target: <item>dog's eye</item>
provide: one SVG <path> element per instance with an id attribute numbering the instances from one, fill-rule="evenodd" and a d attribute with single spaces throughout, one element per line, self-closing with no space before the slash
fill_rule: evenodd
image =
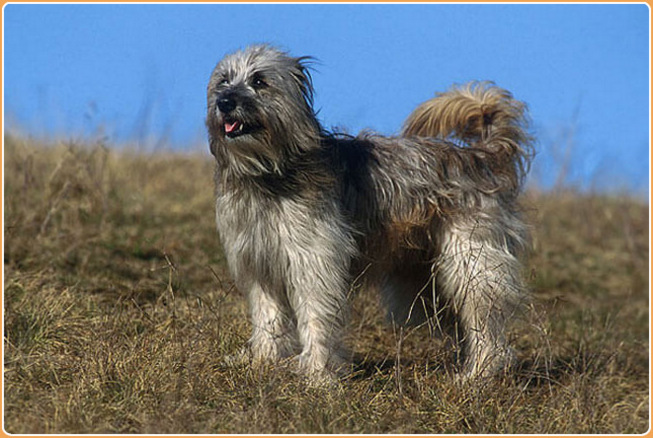
<path id="1" fill-rule="evenodd" d="M 229 79 L 225 77 L 220 80 L 218 84 L 220 86 L 228 85 L 230 81 L 229 80 Z"/>
<path id="2" fill-rule="evenodd" d="M 259 75 L 255 75 L 252 79 L 251 83 L 254 88 L 257 89 L 261 89 L 267 87 L 267 83 L 263 77 Z"/>

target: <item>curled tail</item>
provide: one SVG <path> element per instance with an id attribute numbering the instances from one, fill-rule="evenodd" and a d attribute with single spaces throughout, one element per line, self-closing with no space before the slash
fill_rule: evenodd
<path id="1" fill-rule="evenodd" d="M 503 173 L 509 173 L 519 187 L 528 169 L 533 155 L 532 138 L 528 131 L 528 123 L 525 104 L 513 98 L 511 93 L 489 82 L 471 82 L 465 85 L 456 87 L 423 103 L 412 112 L 405 122 L 402 131 L 403 137 L 423 137 L 438 138 L 487 152 L 490 166 L 493 170 Z"/>

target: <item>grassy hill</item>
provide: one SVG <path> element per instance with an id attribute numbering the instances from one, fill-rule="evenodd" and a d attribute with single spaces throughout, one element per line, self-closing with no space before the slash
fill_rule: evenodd
<path id="1" fill-rule="evenodd" d="M 452 350 L 444 341 L 430 337 L 428 327 L 401 331 L 385 325 L 374 295 L 363 292 L 355 298 L 348 343 L 355 352 L 357 373 L 330 389 L 309 387 L 301 377 L 282 367 L 225 366 L 221 358 L 238 350 L 249 336 L 245 301 L 229 280 L 214 224 L 212 162 L 208 153 L 187 154 L 118 152 L 101 144 L 44 145 L 10 136 L 5 138 L 4 166 L 4 426 L 10 433 L 603 433 L 644 433 L 649 425 L 649 206 L 633 199 L 567 192 L 527 193 L 524 200 L 534 231 L 534 249 L 527 269 L 534 301 L 510 332 L 521 361 L 514 373 L 474 388 L 455 386 L 452 377 Z"/>

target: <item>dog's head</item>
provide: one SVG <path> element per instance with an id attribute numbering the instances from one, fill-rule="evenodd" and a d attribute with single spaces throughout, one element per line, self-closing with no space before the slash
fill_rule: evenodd
<path id="1" fill-rule="evenodd" d="M 313 88 L 306 57 L 293 57 L 284 52 L 266 45 L 250 47 L 226 56 L 217 64 L 210 78 L 207 93 L 207 117 L 206 122 L 210 137 L 211 151 L 217 158 L 219 154 L 229 154 L 231 158 L 240 159 L 240 164 L 245 161 L 259 170 L 276 170 L 279 160 L 290 152 L 308 147 L 306 136 L 313 139 L 320 129 L 313 112 Z"/>

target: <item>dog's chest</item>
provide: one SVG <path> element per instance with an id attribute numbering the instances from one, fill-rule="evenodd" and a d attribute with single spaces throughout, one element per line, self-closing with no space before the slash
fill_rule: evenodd
<path id="1" fill-rule="evenodd" d="M 354 240 L 348 227 L 344 224 L 336 200 L 324 197 L 319 202 L 301 197 L 271 197 L 239 196 L 231 191 L 218 194 L 216 205 L 216 214 L 217 226 L 232 274 L 239 283 L 249 281 L 253 278 L 281 286 L 291 277 L 297 276 L 299 272 L 321 265 L 332 271 L 348 270 L 349 260 L 356 252 Z"/>
<path id="2" fill-rule="evenodd" d="M 250 196 L 237 196 L 229 192 L 218 195 L 216 202 L 216 218 L 218 230 L 225 246 L 238 246 L 240 251 L 255 251 L 257 246 L 270 244 L 270 237 L 275 231 L 275 222 L 278 223 L 279 217 L 278 213 L 279 209 L 278 203 Z"/>
<path id="3" fill-rule="evenodd" d="M 240 196 L 227 192 L 218 195 L 216 202 L 216 223 L 232 274 L 238 279 L 248 276 L 271 279 L 283 276 L 282 267 L 287 264 L 288 254 L 293 245 L 294 235 L 302 232 L 302 224 L 299 220 L 299 206 L 276 199 L 268 199 L 251 196 Z"/>

